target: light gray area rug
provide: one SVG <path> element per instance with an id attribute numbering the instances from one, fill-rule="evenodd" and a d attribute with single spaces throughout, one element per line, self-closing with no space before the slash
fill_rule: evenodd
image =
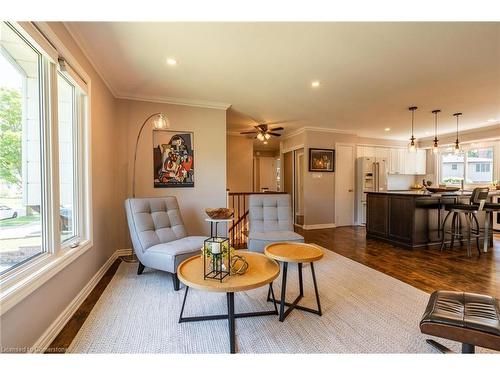
<path id="1" fill-rule="evenodd" d="M 426 337 L 419 332 L 419 322 L 426 305 L 429 295 L 409 285 L 328 250 L 325 250 L 325 257 L 315 265 L 324 316 L 319 316 L 295 309 L 282 324 L 276 316 L 268 316 L 236 319 L 236 344 L 238 353 L 430 353 L 434 351 L 425 342 Z M 227 320 L 177 323 L 185 289 L 173 292 L 170 274 L 148 269 L 140 276 L 136 275 L 136 264 L 122 263 L 111 281 L 70 346 L 68 352 L 77 353 L 227 353 L 229 349 L 228 326 Z M 199 291 L 190 287 L 184 316 L 220 314 L 227 314 L 226 295 Z M 254 291 L 235 293 L 235 312 L 267 310 L 272 309 L 272 304 L 266 302 L 267 286 Z M 301 305 L 315 307 L 315 302 L 310 267 L 306 264 L 303 269 L 305 293 Z M 296 265 L 290 265 L 288 272 L 288 300 L 292 301 L 298 292 Z M 459 344 L 439 339 L 438 341 L 456 351 L 460 349 Z M 278 297 L 280 281 L 276 280 L 274 284 L 275 293 Z"/>

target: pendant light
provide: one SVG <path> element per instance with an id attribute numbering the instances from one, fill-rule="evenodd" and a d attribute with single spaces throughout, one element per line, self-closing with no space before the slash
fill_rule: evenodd
<path id="1" fill-rule="evenodd" d="M 435 154 L 437 154 L 439 150 L 438 145 L 437 131 L 438 117 L 438 113 L 440 113 L 442 111 L 438 109 L 437 110 L 433 110 L 432 112 L 435 116 L 435 137 L 433 141 L 433 145 L 432 152 Z"/>
<path id="2" fill-rule="evenodd" d="M 412 118 L 411 123 L 412 121 L 411 128 L 411 135 L 410 142 L 408 146 L 408 148 L 410 152 L 416 152 L 416 145 L 415 141 L 416 139 L 414 136 L 414 113 L 417 108 L 416 106 L 411 106 L 413 107 L 409 107 L 409 111 L 410 110 L 412 114 Z"/>
<path id="3" fill-rule="evenodd" d="M 463 115 L 461 114 L 463 113 L 455 113 L 452 115 L 456 117 L 456 124 L 457 122 L 456 129 L 456 138 L 454 150 L 454 153 L 457 154 L 460 152 L 460 148 L 458 136 L 459 117 L 459 116 Z"/>

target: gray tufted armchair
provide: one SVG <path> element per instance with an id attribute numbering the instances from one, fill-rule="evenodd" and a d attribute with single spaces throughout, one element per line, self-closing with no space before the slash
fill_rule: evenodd
<path id="1" fill-rule="evenodd" d="M 248 249 L 252 251 L 263 252 L 265 247 L 269 244 L 276 242 L 304 242 L 304 238 L 293 230 L 293 225 L 290 194 L 268 194 L 263 195 L 249 195 L 249 224 Z"/>
<path id="2" fill-rule="evenodd" d="M 174 290 L 179 290 L 179 282 L 176 272 L 178 266 L 183 260 L 200 253 L 205 237 L 201 236 L 188 236 L 182 219 L 176 197 L 170 196 L 161 198 L 132 198 L 125 201 L 128 224 L 134 250 L 139 260 L 138 275 L 142 274 L 144 267 L 170 272 L 173 280 Z"/>

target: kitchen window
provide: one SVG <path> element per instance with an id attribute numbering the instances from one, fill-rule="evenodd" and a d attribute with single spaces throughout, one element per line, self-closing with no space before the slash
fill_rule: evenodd
<path id="1" fill-rule="evenodd" d="M 19 282 L 30 278 L 39 272 L 63 265 L 78 249 L 82 251 L 91 245 L 90 218 L 90 203 L 86 194 L 89 190 L 88 169 L 89 163 L 87 113 L 87 89 L 85 81 L 72 69 L 32 23 L 18 23 L 0 22 L 0 238 L 0 285 L 5 290 L 25 287 L 28 283 Z"/>
<path id="2" fill-rule="evenodd" d="M 440 157 L 440 179 L 441 183 L 456 185 L 460 185 L 463 180 L 465 184 L 475 185 L 473 184 L 491 184 L 494 180 L 494 160 L 495 146 L 475 147 L 471 145 L 467 145 L 459 154 L 455 154 L 451 149 L 447 149 L 441 152 Z"/>

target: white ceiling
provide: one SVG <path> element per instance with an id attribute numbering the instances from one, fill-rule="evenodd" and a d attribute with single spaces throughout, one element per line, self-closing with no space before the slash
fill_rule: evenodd
<path id="1" fill-rule="evenodd" d="M 409 138 L 410 115 L 406 107 L 416 104 L 416 138 L 433 135 L 432 109 L 441 109 L 440 133 L 454 132 L 455 124 L 452 114 L 459 111 L 464 113 L 460 126 L 462 130 L 500 124 L 500 23 L 206 23 L 189 23 L 75 22 L 66 25 L 117 97 L 135 97 L 210 105 L 232 104 L 228 116 L 228 129 L 232 131 L 246 130 L 257 121 L 290 121 L 283 125 L 287 132 L 304 126 L 337 129 L 369 137 L 403 139 Z M 173 67 L 166 65 L 166 57 L 178 59 L 178 65 Z M 322 85 L 315 90 L 311 87 L 311 80 L 319 80 Z M 390 126 L 391 132 L 383 131 Z"/>

